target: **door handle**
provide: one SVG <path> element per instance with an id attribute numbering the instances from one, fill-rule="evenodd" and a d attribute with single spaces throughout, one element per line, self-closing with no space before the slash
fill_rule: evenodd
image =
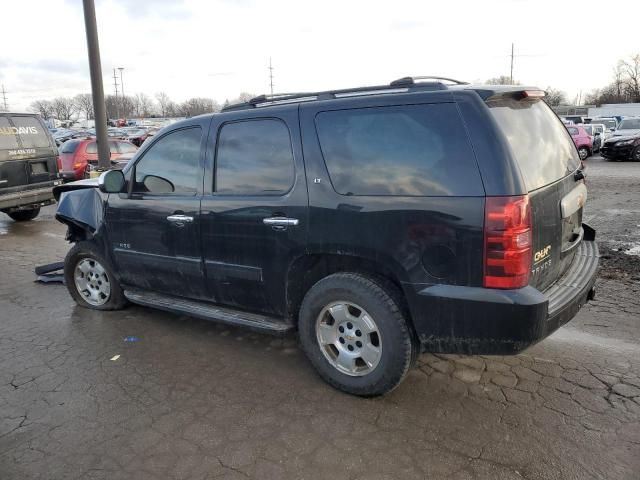
<path id="1" fill-rule="evenodd" d="M 263 219 L 263 224 L 271 226 L 298 226 L 299 220 L 294 218 L 280 217 L 269 217 Z"/>
<path id="2" fill-rule="evenodd" d="M 192 223 L 194 219 L 192 216 L 188 216 L 179 214 L 176 214 L 166 217 L 169 222 L 178 225 L 176 226 L 181 226 L 187 223 Z"/>

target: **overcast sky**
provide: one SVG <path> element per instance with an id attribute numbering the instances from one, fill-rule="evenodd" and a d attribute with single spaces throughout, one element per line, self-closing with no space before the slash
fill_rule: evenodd
<path id="1" fill-rule="evenodd" d="M 514 77 L 523 83 L 564 90 L 571 98 L 608 83 L 617 60 L 640 52 L 639 20 L 640 4 L 639 0 L 593 1 L 458 0 L 453 1 L 254 0 L 96 0 L 96 5 L 105 93 L 113 93 L 113 67 L 124 67 L 125 94 L 166 92 L 176 101 L 199 95 L 222 101 L 244 91 L 259 94 L 269 90 L 268 62 L 273 57 L 275 91 L 303 91 L 380 84 L 407 75 L 442 75 L 473 82 L 509 73 L 511 41 L 515 43 Z M 3 2 L 0 56 L 0 83 L 5 85 L 10 110 L 25 110 L 33 100 L 91 91 L 81 0 L 23 0 Z"/>

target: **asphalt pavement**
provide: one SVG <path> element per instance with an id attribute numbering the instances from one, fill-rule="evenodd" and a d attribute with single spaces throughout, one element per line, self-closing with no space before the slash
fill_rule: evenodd
<path id="1" fill-rule="evenodd" d="M 638 259 L 640 240 L 640 163 L 608 163 L 596 156 L 587 161 L 588 204 L 585 218 L 597 229 L 604 255 L 596 300 L 584 307 L 574 320 L 544 341 L 517 356 L 486 356 L 424 355 L 399 389 L 382 398 L 362 399 L 339 393 L 320 380 L 302 354 L 294 335 L 281 339 L 135 306 L 120 312 L 96 312 L 76 307 L 62 284 L 35 284 L 34 266 L 61 260 L 70 246 L 64 241 L 65 227 L 54 220 L 55 207 L 48 207 L 34 222 L 19 224 L 0 213 L 0 479 L 271 479 L 580 479 L 640 479 L 640 272 Z"/>

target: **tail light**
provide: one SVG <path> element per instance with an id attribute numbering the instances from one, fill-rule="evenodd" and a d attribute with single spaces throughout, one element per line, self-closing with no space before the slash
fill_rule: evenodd
<path id="1" fill-rule="evenodd" d="M 528 195 L 505 197 L 487 197 L 485 207 L 484 248 L 484 286 L 488 288 L 509 289 L 525 287 L 529 282 L 532 254 L 532 235 L 530 206 Z"/>
<path id="2" fill-rule="evenodd" d="M 56 158 L 56 162 L 58 171 L 61 171 L 62 169 L 62 162 L 59 156 Z"/>

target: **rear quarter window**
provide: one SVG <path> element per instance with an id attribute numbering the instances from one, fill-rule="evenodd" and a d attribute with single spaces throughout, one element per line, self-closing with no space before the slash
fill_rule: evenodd
<path id="1" fill-rule="evenodd" d="M 487 104 L 500 129 L 505 136 L 521 172 L 528 191 L 539 189 L 564 177 L 578 168 L 580 163 L 577 150 L 570 135 L 577 135 L 579 131 L 578 127 L 565 126 L 543 100 L 517 100 L 506 96 L 488 100 Z"/>
<path id="2" fill-rule="evenodd" d="M 456 106 L 452 103 L 392 106 L 319 112 L 315 118 L 320 145 L 333 187 L 340 195 L 405 196 L 482 196 L 484 192 L 474 155 Z"/>

